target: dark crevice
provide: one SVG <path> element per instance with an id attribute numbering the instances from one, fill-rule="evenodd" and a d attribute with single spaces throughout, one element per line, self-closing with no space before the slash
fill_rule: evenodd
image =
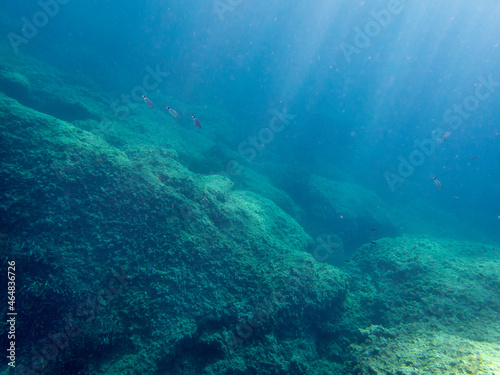
<path id="1" fill-rule="evenodd" d="M 49 115 L 64 121 L 70 122 L 74 121 L 91 119 L 98 120 L 98 116 L 92 113 L 80 103 L 76 102 L 64 101 L 60 96 L 51 96 L 48 92 L 35 91 L 31 89 L 28 82 L 22 80 L 22 76 L 16 77 L 15 75 L 8 77 L 0 75 L 0 90 L 8 96 L 16 100 L 24 106 Z"/>

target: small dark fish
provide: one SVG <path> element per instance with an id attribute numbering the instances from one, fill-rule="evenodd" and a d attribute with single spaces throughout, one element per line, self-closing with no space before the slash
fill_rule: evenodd
<path id="1" fill-rule="evenodd" d="M 481 276 L 481 278 L 485 278 L 485 276 L 481 273 L 479 273 L 479 276 Z"/>
<path id="2" fill-rule="evenodd" d="M 192 114 L 193 121 L 195 126 L 199 129 L 201 128 L 201 124 L 199 120 L 193 115 Z"/>
<path id="3" fill-rule="evenodd" d="M 152 109 L 154 108 L 153 102 L 148 98 L 144 95 L 142 95 L 142 97 L 145 103 Z"/>
<path id="4" fill-rule="evenodd" d="M 476 156 L 472 158 L 473 161 L 476 160 L 480 159 L 481 156 Z"/>
<path id="5" fill-rule="evenodd" d="M 376 231 L 376 228 L 372 228 L 371 231 Z"/>
<path id="6" fill-rule="evenodd" d="M 350 259 L 345 259 L 346 264 L 347 263 L 351 261 Z"/>
<path id="7" fill-rule="evenodd" d="M 371 244 L 376 245 L 376 242 L 372 241 L 371 240 Z"/>

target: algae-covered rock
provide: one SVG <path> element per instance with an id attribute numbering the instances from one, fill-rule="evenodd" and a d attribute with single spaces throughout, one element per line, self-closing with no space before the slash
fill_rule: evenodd
<path id="1" fill-rule="evenodd" d="M 411 322 L 426 319 L 430 321 L 438 321 L 449 329 L 475 339 L 488 340 L 488 337 L 500 339 L 499 335 L 490 336 L 495 332 L 489 330 L 486 322 L 492 318 L 491 312 L 500 312 L 500 304 L 493 294 L 500 284 L 495 270 L 500 266 L 495 247 L 466 241 L 458 241 L 428 237 L 413 237 L 407 236 L 394 239 L 382 239 L 359 248 L 348 267 L 352 273 L 358 276 L 361 283 L 369 282 L 372 292 L 371 296 L 365 295 L 377 307 L 374 313 L 380 322 L 391 324 L 401 321 Z"/>
<path id="2" fill-rule="evenodd" d="M 12 93 L 17 91 L 25 94 L 29 92 L 30 82 L 28 78 L 20 72 L 0 70 L 0 90 L 10 95 Z"/>
<path id="3" fill-rule="evenodd" d="M 351 345 L 350 350 L 354 359 L 350 364 L 350 374 L 360 373 L 365 374 L 399 374 L 410 375 L 421 374 L 438 375 L 461 374 L 489 375 L 500 373 L 500 345 L 496 343 L 475 341 L 441 331 L 430 330 L 427 324 L 410 324 L 389 330 L 379 326 L 371 326 L 360 331 L 363 338 L 360 344 Z"/>
<path id="4" fill-rule="evenodd" d="M 218 175 L 213 175 L 209 176 L 199 176 L 197 180 L 200 184 L 199 188 L 204 194 L 220 201 L 225 201 L 234 185 L 232 181 L 226 177 Z"/>
<path id="5" fill-rule="evenodd" d="M 19 335 L 42 347 L 48 333 L 63 330 L 68 321 L 81 327 L 80 334 L 71 342 L 57 361 L 51 361 L 47 368 L 53 374 L 64 374 L 90 365 L 82 359 L 95 352 L 110 353 L 92 361 L 92 366 L 104 373 L 122 373 L 136 369 L 153 374 L 166 366 L 177 372 L 186 367 L 193 373 L 215 371 L 226 363 L 249 362 L 258 354 L 264 361 L 250 366 L 260 374 L 267 367 L 298 370 L 307 368 L 295 354 L 300 350 L 308 357 L 321 361 L 315 351 L 312 338 L 323 330 L 323 322 L 315 322 L 319 315 L 332 324 L 338 319 L 347 291 L 345 275 L 333 268 L 319 267 L 308 253 L 312 240 L 299 224 L 273 202 L 255 193 L 234 189 L 233 183 L 224 176 L 202 176 L 191 171 L 180 162 L 178 153 L 169 147 L 133 144 L 120 150 L 109 144 L 99 136 L 24 106 L 13 99 L 0 94 L 0 105 L 2 160 L 0 178 L 8 189 L 1 206 L 0 228 L 2 244 L 24 269 L 18 281 L 27 287 L 19 304 L 26 317 L 17 327 Z M 30 364 L 30 351 L 18 351 L 20 364 Z M 125 272 L 120 278 L 128 286 L 116 294 L 119 271 Z M 235 370 L 229 365 L 225 373 L 232 374 Z M 134 360 L 146 364 L 132 367 Z"/>
<path id="6" fill-rule="evenodd" d="M 390 208 L 373 192 L 353 183 L 334 181 L 315 175 L 310 175 L 304 188 L 308 191 L 302 195 L 300 201 L 307 213 L 312 219 L 312 230 L 315 235 L 334 234 L 340 235 L 346 247 L 351 251 L 359 245 L 372 239 L 375 234 L 377 237 L 391 235 L 397 232 L 391 216 Z"/>
<path id="7" fill-rule="evenodd" d="M 351 276 L 350 292 L 346 304 L 346 310 L 353 313 L 344 315 L 343 324 L 349 327 L 362 326 L 357 344 L 350 346 L 354 359 L 349 367 L 353 373 L 363 373 L 384 374 L 388 373 L 417 374 L 439 374 L 460 373 L 489 374 L 498 372 L 498 344 L 500 337 L 497 327 L 500 320 L 500 304 L 497 296 L 500 284 L 497 270 L 500 266 L 496 247 L 477 243 L 429 237 L 409 237 L 382 239 L 359 248 L 349 262 L 346 270 Z"/>
<path id="8" fill-rule="evenodd" d="M 19 342 L 29 342 L 17 351 L 18 364 L 29 368 L 46 365 L 45 372 L 55 375 L 75 373 L 117 374 L 403 374 L 498 373 L 499 311 L 498 247 L 431 237 L 380 238 L 396 232 L 391 211 L 375 193 L 353 183 L 334 181 L 301 170 L 281 169 L 281 165 L 242 164 L 238 174 L 224 173 L 225 162 L 245 159 L 231 148 L 238 142 L 235 120 L 208 105 L 193 107 L 203 124 L 201 130 L 193 127 L 189 115 L 176 119 L 156 107 L 154 111 L 143 103 L 132 103 L 126 119 L 109 112 L 111 99 L 82 77 L 68 77 L 30 59 L 6 62 L 0 74 L 0 179 L 4 193 L 0 205 L 0 245 L 4 259 L 14 259 L 21 270 L 16 277 L 22 291 L 16 303 L 23 315 L 15 327 Z M 65 332 L 72 334 L 66 347 L 44 359 L 38 355 Z M 169 96 L 181 115 L 186 115 L 189 105 Z M 159 92 L 150 93 L 156 104 L 167 98 Z M 277 172 L 271 179 L 258 172 Z"/>
<path id="9" fill-rule="evenodd" d="M 234 231 L 234 233 L 244 237 L 250 243 L 260 242 L 269 245 L 273 245 L 281 249 L 283 252 L 292 253 L 294 249 L 301 249 L 304 251 L 312 244 L 312 240 L 297 223 L 297 222 L 276 206 L 273 202 L 254 193 L 242 191 L 236 191 L 230 195 L 229 199 L 223 207 L 232 214 L 236 221 Z"/>
<path id="10" fill-rule="evenodd" d="M 105 117 L 113 116 L 109 108 L 109 99 L 92 80 L 86 77 L 79 77 L 79 83 L 71 82 L 71 76 L 66 75 L 49 65 L 28 55 L 22 54 L 12 56 L 7 46 L 0 44 L 1 62 L 2 70 L 0 70 L 0 91 L 26 107 L 68 122 L 89 120 L 100 121 Z"/>

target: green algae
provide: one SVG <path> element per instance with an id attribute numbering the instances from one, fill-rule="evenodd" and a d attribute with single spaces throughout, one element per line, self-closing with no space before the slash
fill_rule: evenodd
<path id="1" fill-rule="evenodd" d="M 412 374 L 490 374 L 498 371 L 498 344 L 500 337 L 496 328 L 500 307 L 495 296 L 498 282 L 498 260 L 493 246 L 470 242 L 420 236 L 409 236 L 393 239 L 385 239 L 361 247 L 354 256 L 348 273 L 353 277 L 347 303 L 346 311 L 357 311 L 357 325 L 368 327 L 360 330 L 361 336 L 358 342 L 350 346 L 355 359 L 350 364 L 354 372 L 381 374 L 391 373 Z M 352 320 L 345 324 L 353 325 Z"/>
<path id="2" fill-rule="evenodd" d="M 201 106 L 194 111 L 203 121 L 202 131 L 149 108 L 135 107 L 127 119 L 115 119 L 109 109 L 110 97 L 91 84 L 86 87 L 28 59 L 17 64 L 6 64 L 1 77 L 15 88 L 0 93 L 1 179 L 5 191 L 1 206 L 0 232 L 8 235 L 0 240 L 7 254 L 22 265 L 25 323 L 19 325 L 20 334 L 42 348 L 49 332 L 62 329 L 69 316 L 81 323 L 82 331 L 47 369 L 53 374 L 65 374 L 69 368 L 101 374 L 208 373 L 359 374 L 488 373 L 498 371 L 498 293 L 499 284 L 496 246 L 424 236 L 380 238 L 397 232 L 393 213 L 376 194 L 357 185 L 310 175 L 300 183 L 307 189 L 307 199 L 285 192 L 260 172 L 267 168 L 250 165 L 232 148 L 241 135 L 230 125 L 237 122 L 216 108 Z M 356 238 L 362 246 L 348 245 L 358 249 L 341 270 L 328 264 L 319 264 L 310 254 L 315 245 L 313 236 L 328 233 Z M 126 288 L 105 304 L 98 302 L 119 268 L 131 276 Z M 227 160 L 241 161 L 242 172 L 234 176 L 222 173 Z M 189 106 L 168 98 L 182 114 Z M 24 364 L 31 360 L 28 349 L 20 353 Z M 85 325 L 91 311 L 97 316 Z M 377 239 L 371 237 L 370 229 L 376 229 Z M 83 314 L 82 303 L 91 310 Z"/>

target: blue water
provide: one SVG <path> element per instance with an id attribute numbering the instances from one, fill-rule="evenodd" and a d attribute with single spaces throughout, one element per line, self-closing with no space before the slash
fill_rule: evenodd
<path id="1" fill-rule="evenodd" d="M 243 136 L 256 131 L 269 121 L 269 109 L 286 105 L 290 113 L 298 115 L 295 126 L 286 130 L 286 137 L 277 137 L 274 151 L 321 174 L 333 169 L 339 174 L 372 190 L 394 205 L 419 199 L 445 211 L 490 236 L 496 236 L 500 223 L 499 182 L 498 178 L 499 150 L 500 85 L 480 89 L 481 99 L 473 99 L 481 80 L 500 81 L 498 70 L 500 34 L 498 23 L 500 5 L 485 0 L 472 3 L 464 1 L 424 2 L 403 1 L 339 2 L 278 1 L 257 5 L 246 0 L 197 2 L 144 1 L 130 4 L 116 1 L 86 2 L 74 0 L 60 3 L 21 2 L 4 4 L 3 34 L 14 33 L 21 36 L 26 24 L 22 17 L 32 22 L 38 12 L 50 13 L 48 19 L 32 39 L 15 47 L 44 60 L 70 74 L 90 76 L 115 98 L 141 81 L 147 67 L 161 66 L 170 76 L 160 89 L 186 103 L 216 106 L 238 118 L 237 126 Z M 441 131 L 414 168 L 402 176 L 397 170 L 403 158 L 407 161 L 417 142 L 431 139 L 436 128 L 450 133 L 445 142 Z M 443 118 L 454 105 L 467 106 L 460 124 Z M 442 181 L 443 191 L 434 188 L 433 176 Z"/>
<path id="2" fill-rule="evenodd" d="M 273 133 L 273 138 L 247 166 L 265 175 L 303 205 L 307 200 L 302 189 L 311 173 L 338 181 L 354 183 L 374 192 L 393 209 L 399 234 L 414 233 L 491 243 L 500 240 L 500 3 L 491 0 L 397 1 L 276 0 L 271 2 L 243 0 L 175 1 L 42 1 L 10 1 L 2 5 L 0 32 L 12 54 L 32 56 L 62 71 L 68 80 L 84 85 L 87 78 L 98 83 L 102 95 L 109 98 L 109 111 L 102 118 L 120 118 L 129 110 L 119 98 L 144 82 L 145 75 L 157 74 L 161 82 L 144 93 L 153 99 L 163 96 L 173 97 L 186 108 L 214 108 L 235 118 L 233 144 L 220 143 L 237 153 L 242 141 L 270 127 L 270 120 L 278 113 L 290 115 L 290 124 L 283 130 Z M 295 171 L 295 181 L 280 186 L 269 165 L 286 166 Z M 303 217 L 302 225 L 315 237 L 314 226 Z M 359 245 L 366 239 L 342 238 L 347 243 Z M 204 134 L 207 122 L 200 117 Z"/>

